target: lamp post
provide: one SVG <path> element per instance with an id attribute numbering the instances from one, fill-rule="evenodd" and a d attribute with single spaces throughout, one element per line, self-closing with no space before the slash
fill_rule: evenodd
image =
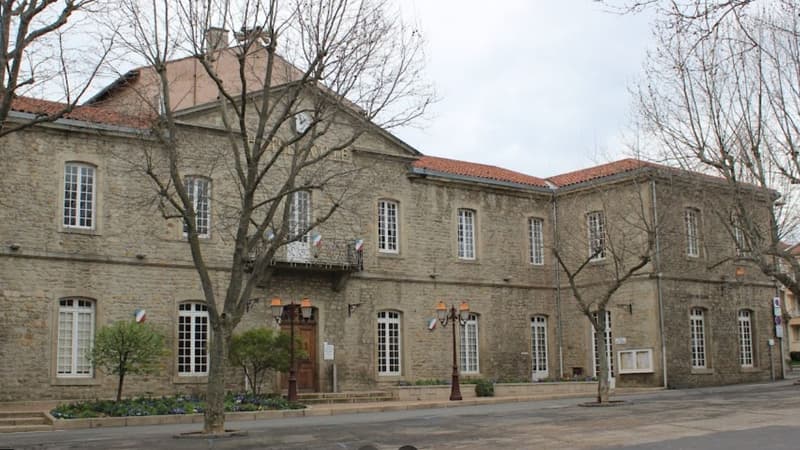
<path id="1" fill-rule="evenodd" d="M 287 314 L 290 322 L 290 363 L 288 387 L 288 400 L 293 402 L 297 400 L 297 385 L 295 355 L 295 339 L 294 335 L 295 325 L 295 317 L 297 313 L 297 304 L 292 300 L 288 306 Z M 284 307 L 281 302 L 280 298 L 276 297 L 271 300 L 271 310 L 273 317 L 277 324 L 281 323 Z M 306 320 L 311 319 L 312 309 L 311 301 L 307 298 L 303 298 L 299 305 L 301 312 L 301 319 Z"/>
<path id="2" fill-rule="evenodd" d="M 469 317 L 469 307 L 466 301 L 462 301 L 458 309 L 453 305 L 448 309 L 441 300 L 436 307 L 437 318 L 445 328 L 449 320 L 452 322 L 452 351 L 453 365 L 450 401 L 462 400 L 459 382 L 459 376 L 456 341 L 456 323 L 458 323 L 463 327 L 466 323 Z"/>

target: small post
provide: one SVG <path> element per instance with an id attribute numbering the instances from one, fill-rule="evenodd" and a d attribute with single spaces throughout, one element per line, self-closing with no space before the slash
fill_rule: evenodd
<path id="1" fill-rule="evenodd" d="M 773 353 L 774 339 L 768 339 L 769 358 L 770 362 L 770 371 L 771 381 L 775 381 L 775 373 L 774 362 Z"/>

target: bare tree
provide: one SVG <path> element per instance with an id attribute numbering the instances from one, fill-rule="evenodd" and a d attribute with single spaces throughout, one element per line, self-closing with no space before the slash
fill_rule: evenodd
<path id="1" fill-rule="evenodd" d="M 331 160 L 357 143 L 367 133 L 382 135 L 382 130 L 407 124 L 421 116 L 434 95 L 422 76 L 422 40 L 416 31 L 407 27 L 386 1 L 358 0 L 235 2 L 165 0 L 147 4 L 129 0 L 120 11 L 131 25 L 119 38 L 127 48 L 144 59 L 148 67 L 141 69 L 138 98 L 152 108 L 154 146 L 145 146 L 139 165 L 151 180 L 166 219 L 180 219 L 205 298 L 211 328 L 210 361 L 204 433 L 224 432 L 224 391 L 225 371 L 233 330 L 238 325 L 257 286 L 270 285 L 272 259 L 281 248 L 304 237 L 347 206 L 348 193 L 355 189 L 350 177 L 356 168 L 354 164 L 332 164 Z M 183 53 L 201 68 L 200 75 L 211 86 L 214 117 L 223 143 L 208 151 L 199 150 L 184 124 L 186 99 L 174 83 L 175 69 L 169 58 Z M 197 192 L 187 189 L 187 178 L 202 169 L 215 180 L 215 204 L 221 205 L 222 217 L 215 229 L 231 242 L 230 262 L 224 281 L 217 281 L 210 273 L 198 223 Z M 298 222 L 298 194 L 312 190 L 325 198 L 314 219 Z M 228 48 L 223 29 L 237 29 L 237 44 Z"/>
<path id="2" fill-rule="evenodd" d="M 86 32 L 91 14 L 102 8 L 102 0 L 67 0 L 63 1 L 43 0 L 0 0 L 0 137 L 38 123 L 53 121 L 72 111 L 90 86 L 92 81 L 104 65 L 105 58 L 113 42 Z M 8 121 L 10 113 L 15 106 L 15 98 L 31 92 L 58 97 L 59 103 L 38 104 L 33 107 L 20 106 L 32 113 L 11 125 Z M 78 42 L 83 38 L 92 37 L 93 42 Z M 86 51 L 88 47 L 100 47 L 91 53 Z M 97 57 L 89 57 L 90 53 Z"/>
<path id="3" fill-rule="evenodd" d="M 577 307 L 590 322 L 595 332 L 596 355 L 599 365 L 597 403 L 608 403 L 610 387 L 608 353 L 604 350 L 610 347 L 606 334 L 608 308 L 618 290 L 634 277 L 643 273 L 654 257 L 657 219 L 649 205 L 648 196 L 649 183 L 643 177 L 644 183 L 637 180 L 622 185 L 616 184 L 605 187 L 601 185 L 590 188 L 587 192 L 575 194 L 564 194 L 567 198 L 559 201 L 559 210 L 571 211 L 569 196 L 591 196 L 597 208 L 581 219 L 569 216 L 569 212 L 559 214 L 559 234 L 568 235 L 569 239 L 557 239 L 553 253 L 566 278 Z"/>
<path id="4" fill-rule="evenodd" d="M 800 181 L 799 139 L 800 85 L 800 3 L 788 0 L 755 2 L 719 2 L 724 8 L 711 15 L 661 15 L 657 24 L 658 48 L 650 55 L 644 81 L 635 92 L 643 126 L 661 149 L 655 157 L 672 161 L 684 167 L 721 177 L 726 181 L 728 202 L 715 210 L 738 247 L 736 258 L 756 264 L 763 273 L 777 280 L 796 295 L 800 293 L 800 265 L 782 242 L 795 237 L 797 221 L 792 185 Z M 763 208 L 753 208 L 755 204 L 767 205 L 768 214 L 764 217 Z M 778 197 L 778 190 L 785 193 L 780 202 L 773 203 Z"/>

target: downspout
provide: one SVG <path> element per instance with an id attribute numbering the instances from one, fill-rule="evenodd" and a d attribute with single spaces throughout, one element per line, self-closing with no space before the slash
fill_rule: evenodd
<path id="1" fill-rule="evenodd" d="M 662 277 L 660 259 L 660 243 L 657 205 L 656 184 L 653 178 L 651 185 L 653 208 L 653 224 L 655 231 L 655 256 L 654 260 L 656 275 L 657 297 L 659 312 L 659 328 L 661 345 L 662 361 L 662 372 L 664 388 L 668 388 L 667 367 L 666 344 L 664 333 L 664 315 L 661 279 Z"/>
<path id="2" fill-rule="evenodd" d="M 563 343 L 563 332 L 561 308 L 560 272 L 558 264 L 553 262 L 556 291 L 556 311 L 557 333 L 557 338 L 559 365 L 559 377 L 564 378 Z M 552 216 L 553 244 L 556 249 L 558 244 L 557 221 L 557 208 L 556 195 L 554 191 L 552 198 Z"/>

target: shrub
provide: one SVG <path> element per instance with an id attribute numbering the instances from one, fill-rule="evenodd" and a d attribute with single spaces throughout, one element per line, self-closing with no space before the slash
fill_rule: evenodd
<path id="1" fill-rule="evenodd" d="M 291 345 L 291 339 L 288 334 L 281 332 L 276 332 L 268 328 L 256 328 L 234 336 L 232 340 L 229 355 L 229 360 L 233 365 L 241 367 L 254 394 L 259 396 L 261 383 L 267 371 L 272 370 L 283 372 L 289 370 Z M 305 357 L 305 352 L 298 346 L 299 341 L 296 337 L 295 348 L 295 357 L 299 359 Z"/>
<path id="2" fill-rule="evenodd" d="M 492 381 L 484 379 L 475 380 L 475 392 L 478 397 L 494 397 L 494 384 Z"/>

